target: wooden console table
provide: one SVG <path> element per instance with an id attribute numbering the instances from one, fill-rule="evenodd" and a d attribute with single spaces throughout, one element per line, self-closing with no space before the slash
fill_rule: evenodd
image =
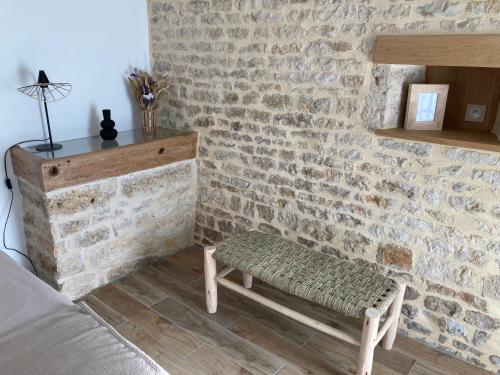
<path id="1" fill-rule="evenodd" d="M 176 252 L 191 245 L 193 241 L 197 187 L 197 169 L 196 164 L 197 132 L 181 132 L 159 128 L 154 136 L 144 135 L 140 129 L 120 133 L 116 141 L 102 141 L 99 136 L 61 142 L 64 148 L 53 152 L 38 152 L 33 148 L 23 148 L 17 147 L 12 150 L 12 160 L 22 197 L 27 250 L 42 278 L 72 299 L 80 298 L 92 290 L 117 278 L 122 277 L 139 265 Z"/>

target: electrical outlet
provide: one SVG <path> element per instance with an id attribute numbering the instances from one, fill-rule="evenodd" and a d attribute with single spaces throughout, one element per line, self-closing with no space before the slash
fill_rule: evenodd
<path id="1" fill-rule="evenodd" d="M 467 104 L 466 110 L 465 121 L 470 122 L 483 123 L 485 118 L 486 110 L 486 105 Z"/>

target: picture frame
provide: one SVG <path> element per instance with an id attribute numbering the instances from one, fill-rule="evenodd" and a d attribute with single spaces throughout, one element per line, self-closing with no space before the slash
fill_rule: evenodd
<path id="1" fill-rule="evenodd" d="M 410 84 L 409 88 L 404 128 L 410 130 L 442 130 L 445 111 L 449 87 L 449 84 Z"/>
<path id="2" fill-rule="evenodd" d="M 491 132 L 496 136 L 499 141 L 500 141 L 500 102 L 499 102 L 497 110 L 497 113 L 494 125 Z"/>

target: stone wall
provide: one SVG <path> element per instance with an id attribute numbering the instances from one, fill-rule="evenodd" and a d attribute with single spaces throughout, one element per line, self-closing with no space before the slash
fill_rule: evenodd
<path id="1" fill-rule="evenodd" d="M 126 274 L 139 265 L 157 258 L 168 255 L 192 245 L 195 219 L 196 189 L 196 160 L 189 160 L 126 175 L 68 188 L 60 189 L 45 193 L 24 180 L 19 181 L 23 202 L 25 230 L 28 252 L 32 258 L 42 278 L 73 299 L 79 298 L 97 287 Z"/>
<path id="2" fill-rule="evenodd" d="M 440 0 L 150 0 L 150 31 L 153 71 L 168 75 L 174 82 L 160 116 L 163 122 L 181 129 L 196 129 L 199 133 L 199 185 L 195 237 L 199 243 L 213 243 L 248 228 L 274 232 L 328 254 L 351 258 L 409 283 L 400 328 L 402 333 L 495 372 L 500 369 L 500 154 L 376 137 L 372 128 L 394 126 L 401 116 L 402 82 L 422 80 L 422 68 L 375 66 L 370 59 L 376 35 L 397 33 L 500 32 L 500 1 Z"/>

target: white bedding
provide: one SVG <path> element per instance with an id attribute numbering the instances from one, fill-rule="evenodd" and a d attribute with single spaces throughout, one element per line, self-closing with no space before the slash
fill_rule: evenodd
<path id="1" fill-rule="evenodd" d="M 19 266 L 0 250 L 0 374 L 5 375 L 92 375 L 96 374 L 117 375 L 166 375 L 167 373 L 145 354 L 116 332 L 85 305 L 76 305 L 30 273 Z"/>
<path id="2" fill-rule="evenodd" d="M 73 305 L 72 301 L 55 290 L 47 284 L 37 278 L 25 269 L 16 264 L 8 255 L 0 251 L 0 336 L 4 332 L 26 323 L 54 312 L 62 308 Z"/>

